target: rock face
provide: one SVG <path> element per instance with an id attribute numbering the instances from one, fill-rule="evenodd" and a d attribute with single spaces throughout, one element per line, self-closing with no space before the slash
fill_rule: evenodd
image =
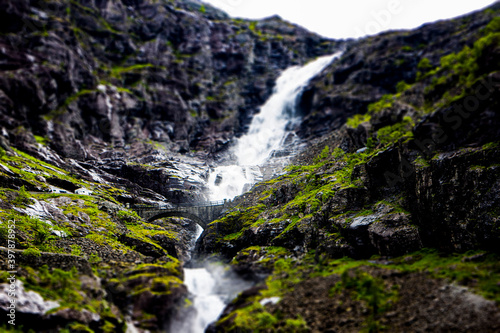
<path id="1" fill-rule="evenodd" d="M 191 1 L 45 1 L 6 1 L 0 9 L 0 31 L 4 32 L 0 38 L 2 57 L 0 65 L 0 122 L 6 149 L 12 145 L 41 159 L 74 171 L 96 181 L 108 181 L 132 192 L 132 196 L 120 198 L 121 202 L 138 203 L 143 197 L 155 201 L 183 202 L 204 200 L 204 178 L 208 169 L 190 165 L 183 155 L 189 154 L 205 162 L 207 154 L 214 156 L 226 148 L 232 139 L 245 131 L 252 117 L 271 93 L 276 79 L 282 70 L 292 65 L 298 65 L 318 56 L 335 52 L 343 42 L 327 40 L 274 16 L 260 22 L 233 19 L 212 7 Z M 15 179 L 4 181 L 6 187 L 14 185 Z M 159 163 L 154 171 L 144 165 Z M 75 161 L 67 164 L 63 158 L 71 158 Z M 64 184 L 51 184 L 65 189 Z M 171 164 L 164 161 L 175 159 Z"/>
<path id="2" fill-rule="evenodd" d="M 226 14 L 206 5 L 188 1 L 87 1 L 79 2 L 63 1 L 35 2 L 24 0 L 4 2 L 0 14 L 3 19 L 0 28 L 5 34 L 1 36 L 2 56 L 0 83 L 0 114 L 3 128 L 10 132 L 16 128 L 47 138 L 51 147 L 62 156 L 81 160 L 97 158 L 102 151 L 95 144 L 111 144 L 115 147 L 127 146 L 132 143 L 151 140 L 164 143 L 174 151 L 186 152 L 193 149 L 217 152 L 235 135 L 242 132 L 252 116 L 271 93 L 275 79 L 284 68 L 333 51 L 338 43 L 320 37 L 275 17 L 257 22 L 230 19 Z"/>
<path id="3" fill-rule="evenodd" d="M 459 19 L 430 24 L 409 32 L 391 32 L 355 41 L 331 41 L 275 17 L 259 21 L 236 20 L 207 5 L 187 0 L 135 0 L 33 1 L 4 1 L 0 7 L 0 218 L 16 222 L 16 258 L 19 268 L 20 291 L 27 300 L 19 316 L 39 331 L 126 331 L 129 324 L 141 331 L 163 332 L 174 317 L 192 318 L 193 313 L 188 291 L 184 285 L 182 263 L 191 259 L 190 249 L 196 228 L 192 221 L 174 219 L 145 223 L 128 204 L 169 204 L 203 202 L 209 163 L 247 129 L 249 121 L 269 95 L 281 70 L 344 48 L 344 55 L 313 80 L 299 98 L 304 120 L 296 130 L 308 146 L 282 176 L 262 183 L 235 200 L 230 212 L 208 226 L 196 248 L 198 256 L 215 256 L 231 262 L 234 272 L 262 284 L 246 291 L 228 307 L 210 331 L 377 331 L 389 327 L 394 330 L 457 330 L 498 331 L 498 307 L 473 292 L 498 301 L 498 260 L 500 189 L 499 109 L 500 91 L 500 4 Z M 93 197 L 42 193 L 52 186 L 71 192 L 84 185 L 94 191 Z M 0 239 L 6 244 L 11 233 L 6 223 L 0 223 Z M 0 312 L 6 313 L 6 286 L 2 285 Z M 2 268 L 8 268 L 8 253 L 0 251 Z M 449 282 L 468 286 L 470 292 Z M 467 250 L 473 254 L 452 255 Z M 435 314 L 446 312 L 445 320 Z"/>
<path id="4" fill-rule="evenodd" d="M 230 262 L 236 271 L 248 278 L 261 283 L 259 288 L 242 295 L 229 305 L 211 330 L 215 332 L 252 331 L 351 331 L 388 329 L 392 331 L 419 330 L 454 330 L 466 327 L 494 332 L 499 324 L 499 312 L 494 304 L 462 287 L 452 287 L 435 279 L 443 278 L 468 287 L 485 296 L 490 288 L 477 288 L 466 278 L 457 278 L 456 271 L 464 272 L 463 266 L 472 261 L 471 268 L 491 275 L 498 257 L 499 228 L 499 174 L 498 107 L 500 87 L 497 81 L 500 65 L 494 58 L 499 48 L 498 3 L 489 10 L 453 21 L 426 26 L 414 32 L 394 32 L 359 41 L 356 48 L 348 49 L 341 59 L 315 79 L 302 97 L 302 108 L 305 114 L 300 132 L 302 136 L 313 140 L 281 177 L 262 183 L 235 200 L 235 208 L 221 219 L 210 224 L 198 246 L 198 254 L 215 253 Z M 422 49 L 405 70 L 403 61 L 392 63 L 400 54 L 414 49 L 404 41 L 407 36 L 425 36 L 430 49 Z M 430 31 L 460 31 L 456 23 L 466 21 L 472 24 L 462 39 L 431 36 Z M 358 268 L 364 258 L 387 273 L 387 265 L 398 270 L 382 277 L 372 268 Z M 470 258 L 462 255 L 445 264 L 440 260 L 465 251 L 474 251 Z M 431 313 L 447 308 L 446 317 L 437 319 Z M 443 257 L 430 254 L 423 248 L 432 248 L 443 252 Z M 383 53 L 396 48 L 393 59 L 384 58 Z M 353 299 L 365 300 L 361 307 L 353 303 Z M 491 253 L 491 261 L 482 261 Z M 424 270 L 428 275 L 415 274 Z"/>
<path id="5" fill-rule="evenodd" d="M 314 249 L 334 257 L 347 255 L 360 258 L 373 255 L 396 256 L 426 247 L 438 248 L 444 251 L 493 250 L 500 239 L 498 231 L 498 164 L 498 143 L 500 120 L 497 113 L 500 88 L 498 83 L 500 64 L 494 58 L 498 51 L 499 32 L 495 15 L 500 8 L 497 3 L 491 9 L 450 21 L 431 24 L 410 32 L 392 32 L 361 40 L 349 46 L 343 56 L 314 80 L 302 98 L 302 106 L 305 116 L 302 125 L 308 132 L 302 132 L 303 136 L 311 138 L 327 132 L 296 159 L 297 163 L 310 165 L 291 168 L 284 176 L 264 184 L 239 199 L 241 206 L 221 220 L 212 224 L 199 247 L 200 252 L 217 252 L 231 259 L 248 246 L 279 246 L 299 252 Z M 467 31 L 458 38 L 443 37 L 461 31 L 463 22 L 468 22 Z M 414 43 L 426 44 L 419 49 Z"/>
<path id="6" fill-rule="evenodd" d="M 470 47 L 477 39 L 477 33 L 493 19 L 494 13 L 477 12 L 452 21 L 451 20 L 428 24 L 416 30 L 400 32 L 399 31 L 389 32 L 349 43 L 341 59 L 315 78 L 305 90 L 300 102 L 304 117 L 298 133 L 305 138 L 318 137 L 341 127 L 350 116 L 357 114 L 366 114 L 369 104 L 376 102 L 384 95 L 396 93 L 398 82 L 414 83 L 420 70 L 418 65 L 421 59 L 427 58 L 431 67 L 438 66 L 441 56 L 460 51 L 466 46 Z M 390 116 L 395 117 L 394 109 Z M 378 126 L 384 127 L 382 121 Z M 497 4 L 491 8 L 499 8 Z M 419 100 L 413 100 L 411 104 Z"/>

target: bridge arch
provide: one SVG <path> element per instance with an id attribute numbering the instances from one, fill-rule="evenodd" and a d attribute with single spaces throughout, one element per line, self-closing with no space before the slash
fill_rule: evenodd
<path id="1" fill-rule="evenodd" d="M 228 207 L 228 202 L 224 201 L 220 201 L 216 202 L 207 202 L 190 205 L 180 205 L 176 207 L 154 206 L 139 205 L 131 208 L 136 211 L 138 215 L 149 222 L 162 218 L 171 217 L 183 217 L 191 220 L 198 224 L 204 229 L 206 229 L 207 225 L 221 216 L 225 212 Z"/>
<path id="2" fill-rule="evenodd" d="M 184 211 L 169 211 L 167 212 L 163 212 L 155 215 L 147 219 L 149 223 L 162 218 L 175 217 L 183 217 L 191 220 L 195 222 L 200 225 L 203 229 L 206 229 L 206 222 L 198 216 L 194 214 Z"/>

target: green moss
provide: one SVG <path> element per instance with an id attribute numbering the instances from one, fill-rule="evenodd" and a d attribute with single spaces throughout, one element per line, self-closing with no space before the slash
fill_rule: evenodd
<path id="1" fill-rule="evenodd" d="M 413 136 L 412 130 L 414 125 L 415 125 L 413 119 L 409 117 L 404 117 L 403 121 L 393 125 L 387 126 L 382 128 L 377 131 L 377 138 L 382 146 L 386 146 L 395 142 L 403 138 L 412 138 Z"/>
<path id="2" fill-rule="evenodd" d="M 299 316 L 298 317 L 297 319 L 286 319 L 285 321 L 285 325 L 283 329 L 286 332 L 298 332 L 296 333 L 303 332 L 309 332 L 310 330 L 306 322 L 303 317 Z"/>
<path id="3" fill-rule="evenodd" d="M 119 92 L 131 94 L 132 96 L 133 92 L 130 89 L 122 87 L 117 87 L 117 91 Z"/>
<path id="4" fill-rule="evenodd" d="M 373 114 L 373 113 L 377 113 L 385 109 L 391 108 L 394 102 L 394 96 L 389 94 L 386 94 L 378 101 L 369 105 L 368 108 L 368 113 Z"/>
<path id="5" fill-rule="evenodd" d="M 179 239 L 177 233 L 166 229 L 161 226 L 155 224 L 147 223 L 143 223 L 135 225 L 128 225 L 127 228 L 130 231 L 128 235 L 142 240 L 149 243 L 155 244 L 156 247 L 160 247 L 156 242 L 152 241 L 151 237 L 158 235 L 162 235 L 173 240 Z"/>
<path id="6" fill-rule="evenodd" d="M 87 326 L 81 323 L 74 322 L 74 323 L 69 324 L 69 327 L 71 332 L 88 333 L 95 333 L 95 331 L 91 329 Z"/>
<path id="7" fill-rule="evenodd" d="M 330 291 L 331 294 L 338 294 L 346 291 L 350 292 L 352 298 L 364 302 L 368 308 L 369 314 L 365 324 L 364 330 L 368 332 L 377 332 L 383 328 L 379 321 L 379 316 L 390 309 L 393 304 L 398 300 L 398 292 L 397 287 L 388 289 L 381 278 L 375 278 L 365 271 L 359 270 L 353 271 L 344 271 L 341 275 L 341 281 L 336 284 Z"/>
<path id="8" fill-rule="evenodd" d="M 35 135 L 34 137 L 37 143 L 42 144 L 40 145 L 46 146 L 48 144 L 49 140 L 49 139 L 44 137 Z"/>
<path id="9" fill-rule="evenodd" d="M 268 329 L 278 322 L 278 319 L 267 311 L 260 303 L 255 302 L 241 310 L 236 310 L 236 316 L 234 324 L 235 326 L 234 328 L 238 327 L 243 328 L 254 331 L 258 331 Z"/>
<path id="10" fill-rule="evenodd" d="M 122 74 L 126 73 L 135 72 L 140 72 L 143 70 L 157 67 L 152 64 L 148 63 L 146 64 L 136 64 L 131 66 L 125 67 L 116 66 L 112 67 L 111 72 L 111 76 L 115 78 L 120 78 Z"/>
<path id="11" fill-rule="evenodd" d="M 489 28 L 483 30 L 484 36 L 480 38 L 474 43 L 472 47 L 466 46 L 458 53 L 452 53 L 442 57 L 440 60 L 440 66 L 432 69 L 428 68 L 426 73 L 419 76 L 417 80 L 426 82 L 425 95 L 426 101 L 426 111 L 430 112 L 440 107 L 444 107 L 455 101 L 460 99 L 469 94 L 475 93 L 469 89 L 477 82 L 493 71 L 500 69 L 500 61 L 496 61 L 486 64 L 481 60 L 485 52 L 490 53 L 500 45 L 500 33 L 497 26 L 497 20 L 493 20 Z"/>
<path id="12" fill-rule="evenodd" d="M 50 164 L 37 159 L 19 150 L 12 148 L 16 155 L 0 155 L 0 162 L 19 178 L 20 178 L 33 185 L 41 187 L 47 187 L 47 184 L 36 179 L 37 174 L 47 177 L 53 177 L 69 181 L 79 187 L 92 187 L 87 183 L 77 179 L 72 176 L 68 172 Z"/>
<path id="13" fill-rule="evenodd" d="M 41 253 L 39 249 L 35 247 L 29 247 L 29 248 L 23 251 L 23 255 L 39 257 L 41 256 Z"/>
<path id="14" fill-rule="evenodd" d="M 85 299 L 79 292 L 81 289 L 80 282 L 78 278 L 78 274 L 75 267 L 70 271 L 65 271 L 57 268 L 51 269 L 46 265 L 45 265 L 36 270 L 30 267 L 25 267 L 29 275 L 22 278 L 24 281 L 27 289 L 36 291 L 45 299 L 56 300 L 60 303 L 61 307 L 70 307 L 78 309 L 82 309 L 85 308 L 95 310 L 89 307 L 91 303 L 81 303 Z"/>
<path id="15" fill-rule="evenodd" d="M 500 17 L 497 16 L 492 19 L 485 28 L 482 29 L 482 33 L 486 35 L 491 34 L 489 33 L 499 32 L 500 30 Z"/>
<path id="16" fill-rule="evenodd" d="M 239 239 L 243 234 L 243 230 L 241 231 L 224 236 L 221 240 L 222 241 L 230 241 Z"/>
<path id="17" fill-rule="evenodd" d="M 417 69 L 424 71 L 428 70 L 433 67 L 432 66 L 430 60 L 427 58 L 422 58 L 419 62 L 417 66 Z"/>
<path id="18" fill-rule="evenodd" d="M 127 225 L 134 225 L 138 223 L 141 219 L 139 215 L 134 211 L 130 210 L 122 210 L 117 213 L 117 218 L 123 223 Z"/>
<path id="19" fill-rule="evenodd" d="M 496 148 L 500 146 L 500 142 L 496 141 L 498 142 L 491 142 L 484 145 L 483 146 L 482 148 L 485 149 L 492 149 Z"/>
<path id="20" fill-rule="evenodd" d="M 329 147 L 327 144 L 323 149 L 321 153 L 314 159 L 314 163 L 319 163 L 324 160 L 330 157 L 330 152 Z"/>
<path id="21" fill-rule="evenodd" d="M 431 166 L 430 165 L 430 164 L 426 159 L 421 156 L 420 156 L 414 161 L 414 165 L 419 168 L 423 168 Z"/>
<path id="22" fill-rule="evenodd" d="M 171 294 L 173 288 L 180 287 L 184 282 L 177 276 L 172 275 L 162 274 L 158 277 L 158 273 L 143 273 L 141 274 L 136 274 L 127 278 L 127 280 L 131 280 L 147 278 L 151 278 L 149 285 L 141 284 L 136 284 L 131 293 L 132 296 L 141 294 L 145 292 L 150 292 L 154 295 L 167 295 Z"/>
<path id="23" fill-rule="evenodd" d="M 399 258 L 395 262 L 395 267 L 407 272 L 420 271 L 428 271 L 433 277 L 443 279 L 463 285 L 467 286 L 487 298 L 495 301 L 500 305 L 500 287 L 497 282 L 500 280 L 500 269 L 498 255 L 481 251 L 472 251 L 462 254 L 439 254 L 436 250 L 430 249 L 425 249 L 411 255 Z M 479 259 L 471 260 L 467 259 L 477 257 Z"/>
<path id="24" fill-rule="evenodd" d="M 55 225 L 50 226 L 48 223 L 37 218 L 25 215 L 13 209 L 11 210 L 4 210 L 0 211 L 0 218 L 4 221 L 8 221 L 10 220 L 15 221 L 16 231 L 17 236 L 23 235 L 22 238 L 17 237 L 16 242 L 19 248 L 27 248 L 31 246 L 34 246 L 44 251 L 50 249 L 49 245 L 51 241 L 59 239 L 59 237 L 51 234 L 51 230 L 57 230 L 66 232 L 71 235 L 70 231 Z M 0 234 L 7 234 L 7 224 L 0 224 Z"/>
<path id="25" fill-rule="evenodd" d="M 76 256 L 80 256 L 82 254 L 81 247 L 79 245 L 73 244 L 69 247 L 71 247 L 71 254 Z"/>
<path id="26" fill-rule="evenodd" d="M 16 198 L 14 199 L 12 203 L 17 206 L 24 207 L 33 203 L 34 201 L 32 200 L 30 195 L 26 190 L 24 186 L 22 186 L 18 192 L 18 194 Z"/>
<path id="27" fill-rule="evenodd" d="M 256 28 L 258 22 L 257 21 L 253 21 L 251 22 L 250 22 L 248 27 L 252 32 L 256 32 L 257 29 Z"/>
<path id="28" fill-rule="evenodd" d="M 396 91 L 399 93 L 401 93 L 411 88 L 413 86 L 403 81 L 401 81 L 396 84 Z"/>
<path id="29" fill-rule="evenodd" d="M 403 209 L 402 203 L 403 203 L 405 199 L 401 195 L 401 197 L 394 199 L 392 199 L 392 201 L 385 200 L 381 200 L 374 204 L 372 207 L 376 210 L 378 205 L 383 205 L 387 206 L 391 208 L 391 210 L 388 214 L 402 213 L 406 214 L 410 214 L 411 213 L 404 208 Z"/>
<path id="30" fill-rule="evenodd" d="M 162 275 L 163 274 L 173 275 L 179 277 L 181 276 L 181 262 L 177 259 L 173 257 L 169 256 L 169 261 L 152 264 L 140 264 L 134 267 L 133 270 L 129 271 L 125 279 L 132 279 L 136 278 L 140 276 L 155 276 L 159 274 L 158 271 L 163 271 Z M 149 273 L 153 271 L 155 273 Z"/>
<path id="31" fill-rule="evenodd" d="M 361 124 L 367 122 L 369 122 L 371 118 L 371 116 L 367 114 L 361 115 L 362 114 L 357 114 L 347 119 L 347 126 L 352 128 L 356 128 Z"/>

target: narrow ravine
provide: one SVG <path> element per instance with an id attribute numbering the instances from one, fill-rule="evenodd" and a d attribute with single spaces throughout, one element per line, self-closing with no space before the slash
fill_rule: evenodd
<path id="1" fill-rule="evenodd" d="M 340 53 L 321 57 L 301 67 L 295 66 L 285 70 L 277 80 L 274 93 L 262 107 L 260 113 L 253 118 L 248 133 L 237 140 L 231 152 L 237 158 L 232 165 L 217 166 L 211 173 L 208 182 L 211 200 L 232 199 L 246 191 L 254 184 L 263 179 L 263 169 L 271 161 L 273 152 L 283 149 L 285 143 L 293 149 L 298 140 L 289 139 L 293 134 L 292 129 L 300 120 L 296 104 L 303 89 L 312 78 L 318 74 L 335 59 L 339 57 Z M 217 319 L 226 304 L 240 291 L 244 290 L 248 286 L 241 280 L 224 277 L 224 281 L 220 281 L 223 277 L 212 270 L 202 268 L 185 268 L 185 283 L 194 298 L 193 305 L 196 311 L 196 319 L 190 318 L 190 323 L 182 325 L 186 332 L 195 333 L 204 332 L 207 326 Z M 200 226 L 196 239 L 201 235 L 202 231 Z"/>

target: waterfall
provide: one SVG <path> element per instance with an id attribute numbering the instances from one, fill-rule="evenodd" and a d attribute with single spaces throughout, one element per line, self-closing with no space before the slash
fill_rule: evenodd
<path id="1" fill-rule="evenodd" d="M 208 184 L 211 191 L 210 196 L 211 200 L 231 199 L 247 190 L 254 184 L 262 179 L 261 166 L 268 161 L 271 154 L 282 147 L 293 127 L 299 123 L 300 117 L 296 112 L 296 101 L 309 81 L 341 54 L 337 53 L 333 55 L 322 57 L 302 67 L 292 67 L 284 71 L 278 79 L 273 94 L 262 107 L 259 114 L 254 117 L 250 125 L 248 133 L 237 140 L 232 153 L 236 158 L 236 164 L 217 167 L 210 174 Z M 230 276 L 222 266 L 208 268 L 185 268 L 185 284 L 193 295 L 193 304 L 197 314 L 187 322 L 177 323 L 173 331 L 179 331 L 193 333 L 202 333 L 209 324 L 217 319 L 226 304 L 240 292 L 250 287 L 249 283 L 243 281 L 235 276 Z M 195 239 L 201 235 L 201 226 Z"/>
<path id="2" fill-rule="evenodd" d="M 205 329 L 211 322 L 215 321 L 224 308 L 225 306 L 221 296 L 214 292 L 217 282 L 210 272 L 205 268 L 194 268 L 190 269 L 185 269 L 185 284 L 194 296 L 193 305 L 197 312 L 192 323 L 190 323 L 191 328 L 190 333 L 203 333 Z"/>
<path id="3" fill-rule="evenodd" d="M 215 320 L 225 307 L 222 297 L 216 293 L 216 280 L 206 268 L 184 268 L 184 283 L 192 295 L 194 296 L 193 303 L 196 313 L 189 323 L 183 323 L 182 331 L 192 333 L 203 333 L 208 325 Z M 203 232 L 203 228 L 197 224 L 197 231 L 192 244 L 192 250 L 193 250 L 196 242 Z M 180 328 L 182 328 L 178 326 L 176 332 Z"/>
<path id="4" fill-rule="evenodd" d="M 168 332 L 197 333 L 203 333 L 209 324 L 215 321 L 229 302 L 236 297 L 238 293 L 251 287 L 251 283 L 243 280 L 234 273 L 226 269 L 228 267 L 221 264 L 213 264 L 195 268 L 184 268 L 184 283 L 192 295 L 192 300 L 194 312 L 183 318 L 174 318 L 174 320 L 170 325 Z M 203 228 L 197 225 L 197 231 L 192 242 L 192 248 L 194 248 L 196 242 L 203 232 Z"/>
<path id="5" fill-rule="evenodd" d="M 309 81 L 318 74 L 335 59 L 339 57 L 340 53 L 321 57 L 301 67 L 296 66 L 286 69 L 277 80 L 273 94 L 261 108 L 259 113 L 252 120 L 247 134 L 238 139 L 232 151 L 236 159 L 236 165 L 220 166 L 211 171 L 208 182 L 210 192 L 210 200 L 216 200 L 231 199 L 247 190 L 254 184 L 262 179 L 261 166 L 268 161 L 272 153 L 282 148 L 291 129 L 300 122 L 300 116 L 296 111 L 296 101 Z"/>

